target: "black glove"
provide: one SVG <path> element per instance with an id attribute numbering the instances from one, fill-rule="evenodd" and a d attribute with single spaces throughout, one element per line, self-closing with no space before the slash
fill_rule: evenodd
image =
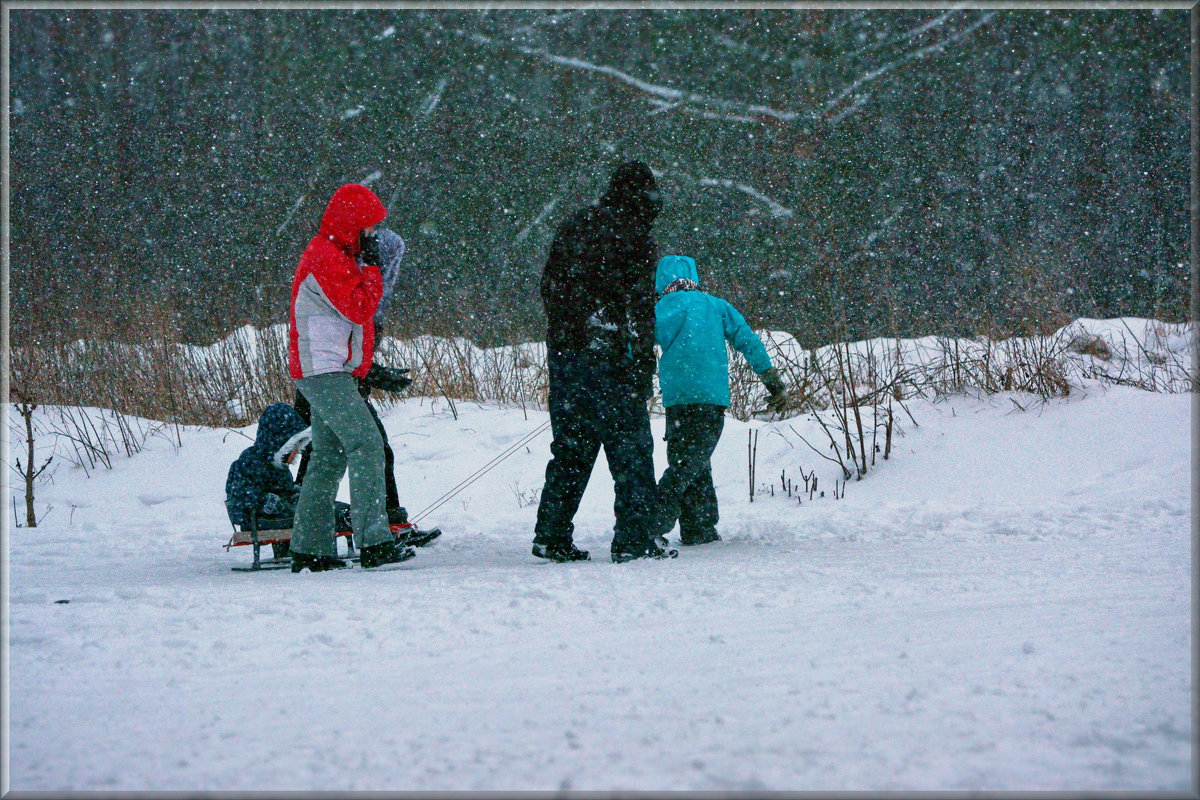
<path id="1" fill-rule="evenodd" d="M 360 234 L 360 253 L 363 263 L 371 265 L 380 266 L 381 260 L 379 248 L 378 237 L 373 233 L 368 234 L 365 231 Z"/>
<path id="2" fill-rule="evenodd" d="M 768 411 L 781 414 L 786 410 L 788 400 L 787 393 L 782 379 L 777 370 L 772 367 L 762 373 L 760 377 L 769 394 L 769 398 L 766 405 Z"/>
<path id="3" fill-rule="evenodd" d="M 400 392 L 409 386 L 413 381 L 405 375 L 411 370 L 407 368 L 389 368 L 373 363 L 363 382 L 369 387 L 391 392 Z"/>

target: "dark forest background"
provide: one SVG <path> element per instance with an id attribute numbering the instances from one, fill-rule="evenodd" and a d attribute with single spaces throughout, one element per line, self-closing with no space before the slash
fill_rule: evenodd
<path id="1" fill-rule="evenodd" d="M 655 231 L 664 249 L 696 256 L 706 288 L 730 299 L 757 326 L 790 331 L 808 347 L 842 337 L 1031 333 L 1080 317 L 1135 315 L 1182 321 L 1189 311 L 1189 12 L 1185 10 L 942 10 L 918 10 L 28 10 L 10 10 L 10 281 L 12 345 L 92 337 L 135 338 L 149 319 L 178 341 L 207 344 L 239 326 L 285 323 L 292 270 L 334 188 L 347 181 L 367 183 L 382 197 L 409 250 L 388 333 L 466 336 L 485 346 L 544 337 L 536 286 L 554 228 L 573 208 L 598 198 L 614 163 L 633 156 L 647 161 L 658 175 L 667 203 Z"/>

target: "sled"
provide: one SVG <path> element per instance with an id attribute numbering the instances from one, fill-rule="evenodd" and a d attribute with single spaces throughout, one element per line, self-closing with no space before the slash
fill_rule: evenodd
<path id="1" fill-rule="evenodd" d="M 259 571 L 291 568 L 291 556 L 265 559 L 261 558 L 260 548 L 265 545 L 290 542 L 293 532 L 292 528 L 270 528 L 260 529 L 254 525 L 249 526 L 236 526 L 233 534 L 225 546 L 226 551 L 235 546 L 251 546 L 253 550 L 252 563 L 247 566 L 232 566 L 231 571 Z M 335 548 L 338 538 L 345 538 L 347 550 L 345 556 L 338 552 L 338 557 L 357 562 L 358 556 L 353 545 L 353 530 L 335 531 Z M 413 523 L 406 522 L 388 526 L 397 540 L 407 539 L 418 533 L 417 526 Z M 427 543 L 441 533 L 436 529 L 421 533 L 432 534 L 422 544 Z"/>

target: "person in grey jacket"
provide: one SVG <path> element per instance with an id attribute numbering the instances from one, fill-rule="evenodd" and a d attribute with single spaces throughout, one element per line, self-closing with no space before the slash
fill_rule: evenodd
<path id="1" fill-rule="evenodd" d="M 401 562 L 416 555 L 412 548 L 397 543 L 388 523 L 385 508 L 383 437 L 358 391 L 358 379 L 365 379 L 372 369 L 375 338 L 374 320 L 383 291 L 379 249 L 373 230 L 388 214 L 373 191 L 359 184 L 346 184 L 335 191 L 323 215 L 319 231 L 310 241 L 297 266 L 293 280 L 289 330 L 289 370 L 297 389 L 311 406 L 313 452 L 296 511 L 291 547 L 293 572 L 326 570 L 347 566 L 337 556 L 332 505 L 342 476 L 349 469 L 351 514 L 361 550 L 360 565 L 367 569 Z"/>
<path id="2" fill-rule="evenodd" d="M 384 470 L 386 500 L 385 509 L 389 525 L 403 524 L 408 521 L 407 510 L 401 505 L 395 474 L 395 457 L 385 429 L 371 398 L 373 390 L 399 393 L 411 384 L 407 368 L 388 368 L 374 363 L 365 378 L 358 379 L 358 390 L 373 418 L 383 440 L 385 465 Z M 376 226 L 383 292 L 374 320 L 376 337 L 380 339 L 385 319 L 385 310 L 389 307 L 400 273 L 400 266 L 406 250 L 405 242 L 399 234 L 392 230 Z M 399 539 L 400 543 L 416 547 L 424 546 L 442 535 L 438 527 L 420 530 L 414 527 L 407 530 Z M 294 407 L 306 424 L 310 422 L 310 405 L 298 389 L 295 394 Z M 296 479 L 298 485 L 303 483 L 311 454 L 310 445 L 302 452 Z"/>

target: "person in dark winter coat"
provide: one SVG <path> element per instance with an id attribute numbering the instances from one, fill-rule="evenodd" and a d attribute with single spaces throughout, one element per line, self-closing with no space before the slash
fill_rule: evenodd
<path id="1" fill-rule="evenodd" d="M 297 388 L 311 407 L 313 451 L 297 507 L 291 544 L 292 572 L 325 570 L 347 566 L 337 555 L 331 505 L 348 466 L 352 515 L 360 550 L 360 567 L 369 568 L 401 562 L 416 555 L 412 548 L 397 544 L 388 523 L 385 506 L 383 437 L 358 391 L 358 379 L 367 378 L 372 368 L 375 337 L 374 319 L 383 293 L 380 251 L 374 228 L 388 212 L 373 191 L 359 184 L 346 184 L 335 191 L 323 215 L 318 234 L 310 241 L 299 262 L 293 279 L 289 333 L 289 370 Z"/>
<path id="2" fill-rule="evenodd" d="M 225 488 L 225 505 L 231 523 L 243 530 L 254 528 L 261 531 L 292 528 L 299 491 L 287 466 L 301 448 L 305 447 L 311 434 L 310 429 L 293 408 L 285 403 L 276 403 L 268 406 L 260 416 L 254 444 L 244 450 L 229 468 Z M 335 512 L 339 530 L 349 530 L 348 506 L 340 502 Z M 288 542 L 272 545 L 275 557 L 288 556 Z"/>
<path id="3" fill-rule="evenodd" d="M 654 529 L 657 516 L 652 444 L 647 403 L 651 395 L 655 368 L 653 273 L 658 251 L 650 230 L 662 204 L 652 172 L 643 162 L 631 161 L 618 166 L 600 203 L 576 211 L 558 227 L 541 279 L 540 292 L 548 322 L 549 407 L 553 437 L 535 528 L 533 555 L 559 562 L 586 560 L 590 555 L 573 544 L 574 518 L 601 446 L 604 450 L 615 485 L 615 522 L 611 553 L 614 562 L 677 556 L 677 551 L 664 548 Z"/>
<path id="4" fill-rule="evenodd" d="M 767 387 L 770 397 L 767 407 L 780 413 L 788 403 L 785 388 L 763 345 L 742 316 L 729 302 L 700 290 L 696 263 L 690 256 L 668 255 L 659 261 L 656 272 L 656 340 L 661 349 L 659 379 L 665 411 L 668 466 L 657 485 L 661 513 L 659 533 L 665 535 L 679 522 L 681 543 L 691 545 L 717 541 L 718 504 L 711 473 L 711 458 L 719 439 L 730 398 L 727 342 L 742 354 Z"/>

